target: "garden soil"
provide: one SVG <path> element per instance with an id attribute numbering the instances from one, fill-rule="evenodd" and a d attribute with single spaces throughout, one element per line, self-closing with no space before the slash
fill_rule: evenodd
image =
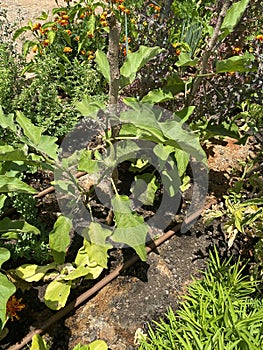
<path id="1" fill-rule="evenodd" d="M 200 270 L 204 269 L 208 255 L 214 244 L 218 246 L 221 255 L 228 255 L 235 251 L 239 253 L 239 249 L 234 245 L 232 251 L 228 252 L 224 236 L 219 223 L 209 227 L 203 226 L 202 218 L 185 234 L 178 234 L 162 245 L 148 256 L 147 262 L 139 262 L 124 272 L 116 279 L 100 291 L 96 295 L 66 317 L 49 328 L 44 337 L 50 345 L 52 350 L 72 350 L 79 342 L 85 344 L 97 339 L 104 339 L 111 350 L 128 350 L 137 349 L 136 336 L 139 328 L 143 333 L 147 332 L 149 322 L 154 327 L 152 320 L 157 320 L 164 315 L 168 307 L 176 309 L 183 293 L 191 280 L 191 276 L 200 277 Z M 209 191 L 204 209 L 213 205 L 219 205 L 220 198 L 230 184 L 233 171 L 238 165 L 239 158 L 245 161 L 250 154 L 251 145 L 239 146 L 231 138 L 220 144 L 209 143 L 206 148 L 210 168 Z M 1 349 L 6 349 L 19 340 L 35 327 L 41 326 L 53 313 L 43 305 L 43 288 L 39 287 L 33 289 L 30 297 L 23 296 L 26 309 L 22 311 L 20 320 L 10 324 L 10 335 L 2 341 Z M 2 0 L 2 5 L 8 9 L 10 19 L 15 19 L 20 10 L 25 22 L 37 16 L 43 11 L 50 10 L 56 6 L 55 1 L 47 0 Z M 112 265 L 120 263 L 118 254 L 113 251 L 110 259 Z M 124 259 L 129 258 L 130 250 L 124 250 Z M 74 292 L 77 295 L 84 291 L 77 288 Z M 66 3 L 60 0 L 61 4 Z"/>

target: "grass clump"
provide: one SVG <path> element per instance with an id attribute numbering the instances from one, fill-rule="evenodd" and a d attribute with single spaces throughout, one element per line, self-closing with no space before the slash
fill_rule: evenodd
<path id="1" fill-rule="evenodd" d="M 255 297 L 257 289 L 257 282 L 250 280 L 249 277 L 244 275 L 244 267 L 240 267 L 239 261 L 231 265 L 232 259 L 226 260 L 221 263 L 217 252 L 215 250 L 215 254 L 210 253 L 210 257 L 207 270 L 201 280 L 195 280 L 189 285 L 187 295 L 184 296 L 179 309 L 176 315 L 170 307 L 166 316 L 166 320 L 161 319 L 159 322 L 155 322 L 156 328 L 155 332 L 150 326 L 149 334 L 147 338 L 141 340 L 140 350 L 164 349 L 205 350 L 245 350 L 262 349 L 263 343 L 263 328 L 262 324 L 263 312 L 263 303 L 259 298 Z"/>

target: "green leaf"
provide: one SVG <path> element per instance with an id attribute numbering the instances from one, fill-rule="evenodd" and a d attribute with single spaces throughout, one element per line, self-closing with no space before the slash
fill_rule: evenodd
<path id="1" fill-rule="evenodd" d="M 97 160 L 93 159 L 93 151 L 89 150 L 83 150 L 83 152 L 82 152 L 78 166 L 78 171 L 84 171 L 90 174 L 92 174 L 97 173 L 99 169 Z"/>
<path id="2" fill-rule="evenodd" d="M 30 224 L 23 220 L 10 220 L 12 219 L 6 217 L 0 221 L 0 234 L 6 232 L 25 233 L 29 233 L 40 234 L 40 230 L 36 227 Z"/>
<path id="3" fill-rule="evenodd" d="M 189 163 L 190 155 L 184 151 L 176 148 L 175 155 L 177 166 L 179 176 L 181 177 L 185 174 L 187 167 Z"/>
<path id="4" fill-rule="evenodd" d="M 155 196 L 157 190 L 159 186 L 154 175 L 149 173 L 146 173 L 141 175 L 135 176 L 135 180 L 134 184 L 131 188 L 131 192 L 133 193 L 135 199 L 140 201 L 145 205 L 152 205 L 154 204 Z"/>
<path id="5" fill-rule="evenodd" d="M 6 320 L 6 305 L 9 298 L 15 293 L 16 289 L 16 288 L 3 273 L 0 272 L 0 301 L 1 299 L 0 306 L 0 334 L 4 327 Z M 0 247 L 0 266 L 1 268 L 2 264 L 10 258 L 10 253 L 7 249 L 3 248 Z"/>
<path id="6" fill-rule="evenodd" d="M 29 350 L 49 350 L 49 348 L 47 347 L 45 342 L 39 334 L 35 334 L 32 338 L 32 342 L 31 346 Z"/>
<path id="7" fill-rule="evenodd" d="M 248 72 L 254 70 L 254 68 L 250 68 L 255 58 L 252 54 L 251 54 L 247 52 L 244 55 L 240 56 L 234 56 L 229 58 L 225 60 L 217 61 L 216 66 L 216 73 L 233 72 Z"/>
<path id="8" fill-rule="evenodd" d="M 47 33 L 47 37 L 49 41 L 49 44 L 52 44 L 54 42 L 56 35 L 56 31 L 52 30 L 49 30 Z M 65 33 L 64 31 L 63 33 Z"/>
<path id="9" fill-rule="evenodd" d="M 35 264 L 26 264 L 22 265 L 15 270 L 17 275 L 22 279 L 28 282 L 37 282 L 41 280 L 49 270 L 54 270 L 57 268 L 57 264 L 53 262 L 47 265 L 41 266 L 39 266 Z"/>
<path id="10" fill-rule="evenodd" d="M 158 142 L 163 143 L 165 142 L 165 138 L 160 127 L 155 115 L 151 109 L 147 108 L 149 105 L 138 104 L 141 108 L 134 110 L 130 110 L 123 112 L 121 112 L 120 117 L 121 122 L 132 124 L 134 124 L 137 129 L 143 130 L 140 138 L 148 139 L 154 142 Z M 147 138 L 147 134 L 150 136 Z M 138 131 L 138 137 L 139 135 L 139 130 Z"/>
<path id="11" fill-rule="evenodd" d="M 109 62 L 107 58 L 107 56 L 103 51 L 99 50 L 97 50 L 95 54 L 95 62 L 97 63 L 98 69 L 102 74 L 108 83 L 110 82 L 110 67 Z"/>
<path id="12" fill-rule="evenodd" d="M 4 207 L 5 201 L 7 198 L 7 196 L 3 194 L 0 194 L 0 212 L 3 207 Z M 1 226 L 1 222 L 0 224 Z"/>
<path id="13" fill-rule="evenodd" d="M 174 73 L 173 75 L 168 77 L 164 86 L 162 90 L 170 92 L 174 95 L 178 94 L 178 93 L 186 91 L 185 90 L 185 81 L 181 79 L 178 75 L 178 73 Z"/>
<path id="14" fill-rule="evenodd" d="M 235 27 L 239 22 L 248 5 L 250 1 L 251 0 L 242 0 L 232 4 L 232 6 L 228 9 L 225 17 L 223 21 L 220 29 L 222 33 L 219 38 L 221 40 L 227 36 L 230 32 L 232 32 Z"/>
<path id="15" fill-rule="evenodd" d="M 35 19 L 40 20 L 46 21 L 48 18 L 48 13 L 43 11 L 42 10 L 42 14 L 38 17 Z"/>
<path id="16" fill-rule="evenodd" d="M 159 123 L 159 127 L 163 132 L 164 135 L 167 139 L 166 144 L 173 146 L 182 150 L 194 156 L 197 160 L 202 162 L 206 164 L 206 155 L 201 146 L 198 137 L 193 133 L 189 131 L 183 129 L 181 125 L 178 121 L 172 120 L 167 120 L 167 121 Z"/>
<path id="17" fill-rule="evenodd" d="M 31 27 L 29 26 L 25 26 L 23 27 L 22 27 L 16 30 L 13 36 L 13 40 L 16 40 L 20 35 L 26 31 L 31 30 Z"/>
<path id="18" fill-rule="evenodd" d="M 89 350 L 108 350 L 108 347 L 106 343 L 102 340 L 95 340 L 95 341 L 89 344 Z"/>
<path id="19" fill-rule="evenodd" d="M 61 215 L 56 221 L 52 230 L 49 234 L 49 243 L 51 251 L 53 257 L 55 262 L 59 264 L 63 264 L 66 253 L 66 250 L 70 243 L 70 239 L 69 234 L 72 228 L 72 223 L 70 219 Z"/>
<path id="20" fill-rule="evenodd" d="M 72 349 L 74 350 L 108 350 L 108 347 L 106 343 L 102 340 L 96 340 L 94 341 L 88 345 L 84 345 L 78 344 Z"/>
<path id="21" fill-rule="evenodd" d="M 56 142 L 58 141 L 57 137 L 46 135 L 41 135 L 39 142 L 39 143 L 35 148 L 43 153 L 49 157 L 53 160 L 57 160 L 58 158 L 58 149 L 59 147 Z"/>
<path id="22" fill-rule="evenodd" d="M 96 27 L 96 18 L 94 14 L 93 14 L 91 15 L 90 15 L 87 25 L 88 31 L 92 33 L 93 35 Z"/>
<path id="23" fill-rule="evenodd" d="M 132 83 L 135 79 L 137 72 L 147 63 L 152 59 L 163 51 L 163 50 L 158 47 L 152 47 L 140 46 L 139 50 L 128 55 L 127 58 L 120 69 L 120 75 L 121 73 L 120 82 L 120 88 L 122 88 Z"/>
<path id="24" fill-rule="evenodd" d="M 166 92 L 160 88 L 159 89 L 153 90 L 152 90 L 146 95 L 142 98 L 141 102 L 152 104 L 156 104 L 170 100 L 174 98 L 172 93 L 170 92 Z"/>
<path id="25" fill-rule="evenodd" d="M 0 146 L 0 161 L 19 161 L 26 160 L 27 158 L 25 151 L 25 149 L 21 148 L 15 148 L 10 145 L 3 145 L 5 146 Z"/>
<path id="26" fill-rule="evenodd" d="M 30 140 L 32 141 L 34 145 L 38 145 L 40 141 L 41 136 L 43 129 L 34 125 L 28 118 L 24 116 L 22 112 L 17 111 L 16 114 L 16 119 L 18 123 L 19 123 L 23 130 L 24 135 Z"/>
<path id="27" fill-rule="evenodd" d="M 105 107 L 104 103 L 100 102 L 97 101 L 95 97 L 87 96 L 85 96 L 81 101 L 76 103 L 75 106 L 78 111 L 85 117 L 89 117 L 95 119 L 97 118 L 97 114 L 102 108 L 102 111 Z"/>
<path id="28" fill-rule="evenodd" d="M 79 251 L 75 260 L 76 265 L 88 265 L 90 266 L 95 263 L 107 269 L 108 259 L 108 253 L 107 255 L 108 250 L 112 248 L 112 245 L 106 241 L 107 237 L 111 236 L 112 231 L 104 228 L 98 223 L 92 222 L 87 230 L 83 230 L 82 233 L 85 239 L 83 243 L 83 247 Z"/>
<path id="29" fill-rule="evenodd" d="M 184 67 L 188 66 L 192 67 L 196 66 L 197 62 L 198 62 L 198 58 L 192 59 L 191 58 L 190 54 L 186 52 L 182 52 L 179 56 L 179 60 L 174 64 L 179 67 Z"/>
<path id="30" fill-rule="evenodd" d="M 131 207 L 131 203 L 130 199 L 126 196 L 115 196 L 112 200 L 112 202 L 116 227 L 111 238 L 113 241 L 127 244 L 134 249 L 142 261 L 146 261 L 146 255 L 145 242 L 148 230 L 148 225 L 144 222 L 143 218 L 136 213 L 132 211 Z"/>
<path id="31" fill-rule="evenodd" d="M 36 194 L 37 192 L 34 188 L 28 185 L 19 179 L 15 177 L 11 177 L 3 175 L 0 175 L 0 192 L 20 192 L 27 193 Z"/>
<path id="32" fill-rule="evenodd" d="M 53 280 L 48 286 L 45 293 L 44 297 L 44 301 L 46 306 L 53 310 L 58 310 L 62 308 L 66 305 L 67 300 L 70 293 L 71 286 L 71 282 L 66 282 L 62 280 Z"/>
<path id="33" fill-rule="evenodd" d="M 8 128 L 14 132 L 16 133 L 17 129 L 17 128 L 14 122 L 14 116 L 13 114 L 9 114 L 6 116 L 3 111 L 2 107 L 0 105 L 0 123 L 1 127 L 5 129 Z"/>
<path id="34" fill-rule="evenodd" d="M 99 267 L 99 273 L 97 276 L 97 270 L 92 267 L 86 266 L 88 267 L 82 266 L 78 266 L 78 267 L 69 272 L 66 276 L 62 275 L 60 276 L 63 280 L 68 281 L 77 279 L 84 276 L 91 275 L 90 279 L 95 279 L 99 276 L 103 269 L 102 267 Z M 93 275 L 93 272 L 95 272 L 95 275 Z M 95 267 L 97 267 L 96 265 Z"/>

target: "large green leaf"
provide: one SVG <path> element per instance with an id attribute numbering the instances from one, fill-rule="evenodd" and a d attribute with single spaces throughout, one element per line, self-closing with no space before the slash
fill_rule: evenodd
<path id="1" fill-rule="evenodd" d="M 235 27 L 239 22 L 248 5 L 250 1 L 251 0 L 242 0 L 232 4 L 232 5 L 228 10 L 222 24 L 220 29 L 221 29 L 222 34 L 220 35 L 220 39 L 222 39 L 226 37 L 230 32 L 232 32 Z"/>
<path id="2" fill-rule="evenodd" d="M 34 145 L 38 145 L 40 141 L 41 136 L 43 129 L 34 125 L 30 120 L 26 117 L 21 112 L 17 111 L 16 118 L 17 121 L 21 127 L 25 136 L 30 140 L 32 141 Z"/>
<path id="3" fill-rule="evenodd" d="M 92 222 L 87 230 L 84 230 L 82 233 L 85 239 L 82 247 L 79 251 L 75 260 L 76 265 L 90 265 L 88 266 L 94 265 L 94 261 L 98 265 L 103 266 L 101 267 L 107 268 L 108 258 L 108 253 L 107 255 L 108 250 L 112 248 L 112 245 L 106 241 L 107 237 L 111 236 L 112 232 L 111 230 L 104 228 L 98 223 L 94 223 Z"/>
<path id="4" fill-rule="evenodd" d="M 11 220 L 11 219 L 7 217 L 0 221 L 0 235 L 4 233 L 15 233 L 16 235 L 20 233 L 29 233 L 40 234 L 40 230 L 36 227 L 30 224 L 23 220 Z M 6 235 L 2 235 L 3 237 L 7 237 Z"/>
<path id="5" fill-rule="evenodd" d="M 143 218 L 136 213 L 132 211 L 130 199 L 126 196 L 115 196 L 112 200 L 112 202 L 116 227 L 111 238 L 113 241 L 117 242 L 124 243 L 133 248 L 141 259 L 142 261 L 146 261 L 146 254 L 145 243 L 148 230 L 148 225 L 145 223 Z"/>
<path id="6" fill-rule="evenodd" d="M 109 62 L 107 58 L 107 56 L 103 51 L 99 50 L 97 50 L 95 54 L 95 62 L 97 63 L 98 69 L 102 74 L 108 83 L 110 82 L 110 67 Z"/>
<path id="7" fill-rule="evenodd" d="M 53 280 L 48 286 L 45 293 L 44 297 L 44 301 L 47 307 L 48 307 L 53 310 L 58 310 L 62 308 L 66 305 L 67 300 L 70 293 L 71 286 L 71 282 L 66 282 L 62 280 Z"/>
<path id="8" fill-rule="evenodd" d="M 58 157 L 58 144 L 56 143 L 58 139 L 55 137 L 47 135 L 41 135 L 40 139 L 38 144 L 35 148 L 43 153 L 52 159 L 56 161 Z"/>
<path id="9" fill-rule="evenodd" d="M 138 71 L 147 63 L 157 55 L 163 51 L 163 50 L 158 47 L 152 47 L 140 46 L 139 50 L 133 53 L 130 53 L 124 63 L 120 69 L 121 78 L 120 79 L 120 88 L 122 88 L 132 83 L 134 80 Z"/>
<path id="10" fill-rule="evenodd" d="M 165 144 L 175 146 L 173 147 L 178 148 L 190 154 L 196 158 L 196 160 L 206 163 L 206 155 L 202 148 L 200 144 L 199 139 L 195 134 L 189 131 L 183 129 L 181 125 L 178 121 L 172 120 L 167 120 L 167 121 L 159 123 L 159 127 L 162 131 L 167 140 L 166 140 Z"/>
<path id="11" fill-rule="evenodd" d="M 247 52 L 244 55 L 240 56 L 234 56 L 229 58 L 225 60 L 217 61 L 216 66 L 216 73 L 233 72 L 248 72 L 254 69 L 255 68 L 251 68 L 251 66 L 255 58 L 252 54 L 251 54 Z"/>
<path id="12" fill-rule="evenodd" d="M 144 135 L 141 135 L 141 138 L 147 139 L 147 134 L 149 135 L 148 138 L 149 139 L 154 142 L 158 142 L 162 143 L 166 140 L 161 129 L 160 128 L 157 120 L 155 115 L 152 110 L 148 109 L 146 104 L 144 107 L 142 104 L 140 110 L 129 110 L 121 113 L 120 118 L 121 121 L 127 123 L 134 124 L 136 128 L 144 130 Z M 139 136 L 139 130 L 138 131 L 137 136 Z"/>
<path id="13" fill-rule="evenodd" d="M 66 253 L 66 250 L 70 243 L 70 239 L 69 234 L 72 228 L 72 223 L 70 219 L 66 217 L 61 215 L 62 216 L 59 216 L 54 225 L 53 229 L 49 234 L 49 243 L 51 251 L 53 257 L 55 262 L 59 264 L 63 264 Z"/>
<path id="14" fill-rule="evenodd" d="M 26 160 L 27 158 L 25 151 L 26 150 L 21 147 L 22 148 L 14 148 L 13 146 L 9 145 L 2 145 L 4 146 L 0 146 L 0 161 L 19 161 Z"/>
<path id="15" fill-rule="evenodd" d="M 0 272 L 0 334 L 4 326 L 6 319 L 6 304 L 11 295 L 15 294 L 16 288 L 8 279 L 4 274 Z M 5 248 L 1 248 L 0 246 L 0 269 L 2 265 L 2 264 L 10 258 L 10 252 Z"/>
<path id="16" fill-rule="evenodd" d="M 41 266 L 39 266 L 35 264 L 26 264 L 22 265 L 17 268 L 16 269 L 16 274 L 22 279 L 28 282 L 37 282 L 41 280 L 49 270 L 54 270 L 57 268 L 57 264 L 53 262 L 47 265 Z"/>
<path id="17" fill-rule="evenodd" d="M 15 177 L 11 177 L 3 175 L 0 175 L 0 192 L 22 192 L 27 193 L 36 194 L 37 192 L 34 188 L 28 185 L 19 179 Z"/>

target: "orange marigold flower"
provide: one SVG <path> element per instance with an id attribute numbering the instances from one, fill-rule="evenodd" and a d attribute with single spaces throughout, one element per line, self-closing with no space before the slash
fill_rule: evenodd
<path id="1" fill-rule="evenodd" d="M 63 31 L 65 32 L 70 36 L 72 33 L 72 31 L 68 29 Z"/>
<path id="2" fill-rule="evenodd" d="M 67 20 L 71 17 L 68 15 L 62 15 L 62 18 L 63 20 Z"/>
<path id="3" fill-rule="evenodd" d="M 94 53 L 94 51 L 92 50 L 90 50 L 86 53 L 89 55 L 95 54 Z"/>
<path id="4" fill-rule="evenodd" d="M 32 47 L 32 51 L 33 53 L 37 53 L 38 50 L 38 46 L 36 45 Z"/>
<path id="5" fill-rule="evenodd" d="M 242 52 L 242 48 L 238 47 L 236 47 L 233 49 L 233 53 L 236 54 L 238 54 Z"/>
<path id="6" fill-rule="evenodd" d="M 86 14 L 85 13 L 81 13 L 79 16 L 80 20 L 81 19 L 85 18 Z"/>
<path id="7" fill-rule="evenodd" d="M 88 60 L 93 60 L 95 58 L 94 55 L 88 55 Z"/>
<path id="8" fill-rule="evenodd" d="M 117 9 L 123 11 L 127 8 L 122 4 L 121 4 L 117 6 Z"/>
<path id="9" fill-rule="evenodd" d="M 73 49 L 69 47 L 65 47 L 63 50 L 64 53 L 70 53 L 74 50 Z"/>
<path id="10" fill-rule="evenodd" d="M 85 50 L 81 50 L 80 53 L 81 55 L 85 55 L 86 53 L 86 51 Z"/>
<path id="11" fill-rule="evenodd" d="M 15 317 L 18 321 L 19 317 L 17 314 L 17 312 L 20 312 L 24 307 L 25 309 L 25 304 L 23 304 L 21 303 L 22 299 L 23 298 L 21 298 L 17 300 L 15 296 L 16 295 L 14 295 L 9 298 L 9 299 L 6 306 L 6 317 L 10 317 L 12 321 L 13 321 Z"/>
<path id="12" fill-rule="evenodd" d="M 40 29 L 41 27 L 41 23 L 35 23 L 32 28 L 32 31 L 36 31 Z"/>
<path id="13" fill-rule="evenodd" d="M 80 39 L 80 36 L 76 36 L 75 39 L 77 41 L 81 40 Z"/>
<path id="14" fill-rule="evenodd" d="M 158 14 L 154 14 L 154 18 L 158 18 L 160 16 L 159 12 Z"/>
<path id="15" fill-rule="evenodd" d="M 129 37 L 127 37 L 128 44 L 129 43 L 131 42 L 131 38 Z M 124 42 L 126 42 L 126 37 L 124 34 L 123 41 Z"/>
<path id="16" fill-rule="evenodd" d="M 263 41 L 263 34 L 260 34 L 256 36 L 255 39 L 261 41 Z"/>
<path id="17" fill-rule="evenodd" d="M 150 3 L 149 6 L 150 7 L 154 8 L 156 6 L 152 3 Z"/>
<path id="18" fill-rule="evenodd" d="M 48 39 L 45 39 L 43 42 L 43 44 L 45 47 L 49 45 L 49 43 L 50 43 Z"/>
<path id="19" fill-rule="evenodd" d="M 61 26 L 66 26 L 70 23 L 66 20 L 60 20 L 59 22 Z"/>
<path id="20" fill-rule="evenodd" d="M 160 12 L 161 8 L 160 6 L 154 6 L 155 11 Z"/>
<path id="21" fill-rule="evenodd" d="M 103 21 L 101 22 L 102 26 L 106 27 L 107 25 L 108 27 L 108 22 L 107 21 Z"/>
<path id="22" fill-rule="evenodd" d="M 61 11 L 60 14 L 62 16 L 67 14 L 67 12 L 65 11 Z"/>
<path id="23" fill-rule="evenodd" d="M 103 13 L 100 17 L 100 21 L 105 21 L 106 19 L 106 17 Z"/>
<path id="24" fill-rule="evenodd" d="M 181 52 L 181 50 L 180 49 L 176 49 L 175 52 L 176 55 L 179 56 Z"/>
<path id="25" fill-rule="evenodd" d="M 128 16 L 129 15 L 131 11 L 130 10 L 126 8 L 124 11 L 124 14 L 125 12 Z"/>

